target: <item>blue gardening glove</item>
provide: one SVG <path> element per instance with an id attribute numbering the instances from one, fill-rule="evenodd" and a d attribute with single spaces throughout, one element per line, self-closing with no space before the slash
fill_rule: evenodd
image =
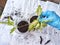
<path id="1" fill-rule="evenodd" d="M 38 18 L 39 22 L 46 23 L 47 24 L 60 30 L 60 17 L 53 11 L 44 11 L 46 12 L 42 12 L 42 13 Z"/>

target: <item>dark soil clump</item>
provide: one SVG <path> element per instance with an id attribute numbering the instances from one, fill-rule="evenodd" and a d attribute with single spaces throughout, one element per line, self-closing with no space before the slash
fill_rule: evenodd
<path id="1" fill-rule="evenodd" d="M 28 29 L 29 25 L 27 21 L 21 21 L 20 23 L 19 21 L 17 28 L 19 32 L 24 33 L 28 31 Z"/>

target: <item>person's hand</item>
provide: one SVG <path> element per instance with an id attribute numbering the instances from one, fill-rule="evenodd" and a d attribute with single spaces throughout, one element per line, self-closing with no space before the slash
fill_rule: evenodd
<path id="1" fill-rule="evenodd" d="M 46 12 L 42 12 L 42 13 L 38 18 L 39 22 L 42 22 L 50 25 L 51 26 L 56 28 L 60 30 L 60 17 L 53 11 L 44 11 Z"/>

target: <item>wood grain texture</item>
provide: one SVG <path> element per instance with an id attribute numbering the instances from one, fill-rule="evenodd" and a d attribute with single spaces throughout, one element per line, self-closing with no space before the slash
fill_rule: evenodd
<path id="1" fill-rule="evenodd" d="M 60 0 L 47 0 L 52 2 L 59 3 L 60 1 Z"/>
<path id="2" fill-rule="evenodd" d="M 49 1 L 59 4 L 60 0 L 40 0 L 43 1 Z"/>
<path id="3" fill-rule="evenodd" d="M 0 17 L 2 13 L 5 6 L 7 0 L 0 0 Z"/>
<path id="4" fill-rule="evenodd" d="M 5 6 L 7 0 L 0 0 L 0 6 L 3 7 Z"/>

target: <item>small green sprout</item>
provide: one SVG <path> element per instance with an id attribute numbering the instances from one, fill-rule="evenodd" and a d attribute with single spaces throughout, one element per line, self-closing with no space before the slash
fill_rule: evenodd
<path id="1" fill-rule="evenodd" d="M 13 33 L 16 29 L 16 27 L 13 27 L 10 32 L 11 33 Z"/>
<path id="2" fill-rule="evenodd" d="M 33 30 L 37 24 L 38 22 L 39 21 L 35 20 L 29 25 L 29 31 Z"/>
<path id="3" fill-rule="evenodd" d="M 0 24 L 6 24 L 10 26 L 10 25 L 13 26 L 14 26 L 14 22 L 12 20 L 11 22 L 10 16 L 9 16 L 7 21 L 5 22 L 0 22 Z M 13 33 L 11 32 L 15 31 L 16 27 L 14 27 L 12 28 L 10 33 Z"/>
<path id="4" fill-rule="evenodd" d="M 48 25 L 46 23 L 42 23 L 38 21 L 38 18 L 32 22 L 29 26 L 29 29 L 30 31 L 34 29 L 35 28 L 36 29 L 40 29 L 40 30 Z M 36 11 L 37 15 L 40 16 L 42 12 L 42 9 L 40 5 L 39 5 Z"/>
<path id="5" fill-rule="evenodd" d="M 38 20 L 36 20 L 32 22 L 29 26 L 29 31 L 33 30 L 35 28 L 36 29 L 38 29 L 43 30 L 41 29 L 47 26 L 47 24 L 45 23 L 38 22 Z"/>
<path id="6" fill-rule="evenodd" d="M 48 25 L 45 23 L 41 23 L 39 30 L 40 29 L 41 30 Z"/>
<path id="7" fill-rule="evenodd" d="M 7 22 L 0 22 L 0 24 L 7 24 Z"/>
<path id="8" fill-rule="evenodd" d="M 38 23 L 35 27 L 35 29 L 39 29 L 41 24 L 38 22 Z"/>
<path id="9" fill-rule="evenodd" d="M 9 17 L 7 22 L 0 22 L 0 24 L 4 24 L 11 25 L 13 26 L 14 24 L 13 20 L 12 22 L 10 18 L 11 17 Z"/>
<path id="10" fill-rule="evenodd" d="M 8 25 L 14 25 L 14 22 L 13 21 L 9 21 L 11 20 L 9 16 L 8 18 Z"/>
<path id="11" fill-rule="evenodd" d="M 36 12 L 38 16 L 41 15 L 42 11 L 42 9 L 40 5 L 39 5 L 36 11 Z"/>
<path id="12" fill-rule="evenodd" d="M 44 22 L 43 20 L 43 24 L 45 22 L 46 23 L 47 22 L 51 22 L 53 20 L 45 20 Z"/>

